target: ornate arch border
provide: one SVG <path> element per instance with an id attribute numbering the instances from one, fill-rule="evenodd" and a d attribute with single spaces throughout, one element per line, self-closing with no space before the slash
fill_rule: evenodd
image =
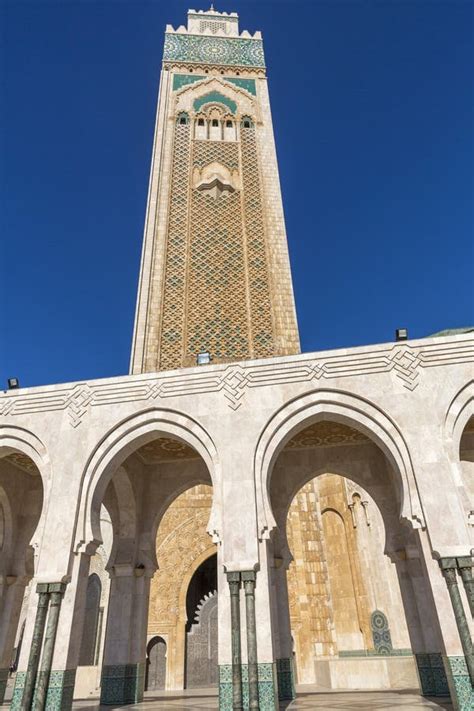
<path id="1" fill-rule="evenodd" d="M 455 463 L 459 463 L 459 453 L 461 438 L 468 421 L 474 414 L 474 380 L 471 380 L 459 391 L 451 401 L 446 414 L 444 425 L 444 439 L 450 459 Z"/>
<path id="2" fill-rule="evenodd" d="M 173 437 L 194 448 L 204 461 L 209 471 L 214 492 L 209 527 L 218 537 L 220 529 L 220 508 L 217 504 L 220 500 L 220 490 L 221 478 L 217 450 L 209 434 L 197 421 L 176 410 L 154 408 L 131 416 L 115 425 L 99 442 L 88 459 L 81 479 L 78 512 L 74 542 L 76 552 L 84 548 L 86 553 L 92 553 L 101 542 L 99 518 L 94 515 L 94 502 L 103 496 L 106 487 L 114 472 L 132 452 L 142 445 L 160 436 Z"/>
<path id="3" fill-rule="evenodd" d="M 256 489 L 257 515 L 259 537 L 267 538 L 276 524 L 270 501 L 269 488 L 274 464 L 278 455 L 289 440 L 299 431 L 315 422 L 328 419 L 346 424 L 364 433 L 380 447 L 391 463 L 399 489 L 401 504 L 400 518 L 407 520 L 414 528 L 425 527 L 424 517 L 409 450 L 400 429 L 393 419 L 371 402 L 359 396 L 342 391 L 325 389 L 315 391 L 298 397 L 287 403 L 268 421 L 259 438 L 255 454 L 254 467 Z"/>
<path id="4" fill-rule="evenodd" d="M 52 471 L 51 462 L 46 447 L 39 437 L 29 430 L 20 427 L 12 426 L 0 426 L 0 450 L 5 449 L 19 452 L 26 455 L 34 462 L 38 469 L 41 479 L 43 490 L 43 498 L 41 512 L 35 529 L 30 541 L 30 546 L 35 539 L 41 539 L 41 533 L 44 527 L 49 506 L 50 495 L 52 480 Z"/>

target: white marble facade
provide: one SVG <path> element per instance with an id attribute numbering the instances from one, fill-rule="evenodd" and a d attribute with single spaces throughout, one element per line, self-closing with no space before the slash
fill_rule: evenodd
<path id="1" fill-rule="evenodd" d="M 101 510 L 104 504 L 112 520 L 113 538 L 108 568 L 112 584 L 103 664 L 109 668 L 134 667 L 139 678 L 146 642 L 149 582 L 156 569 L 155 540 L 159 520 L 174 497 L 195 483 L 213 483 L 213 504 L 208 529 L 219 548 L 219 664 L 224 669 L 231 664 L 231 625 L 225 571 L 256 571 L 256 586 L 258 663 L 264 668 L 291 657 L 289 629 L 281 575 L 275 562 L 285 557 L 284 515 L 296 491 L 311 478 L 327 471 L 343 474 L 368 491 L 379 507 L 386 526 L 385 551 L 397 567 L 412 649 L 418 655 L 439 655 L 449 671 L 450 658 L 467 684 L 464 654 L 447 587 L 437 561 L 470 557 L 473 544 L 472 511 L 468 445 L 461 461 L 460 446 L 474 412 L 472 371 L 474 337 L 468 334 L 309 354 L 11 391 L 0 394 L 0 483 L 2 522 L 2 659 L 6 669 L 14 643 L 25 584 L 65 583 L 51 670 L 59 706 L 66 707 L 71 697 L 78 660 L 86 587 L 91 561 L 102 541 Z M 347 461 L 328 450 L 282 451 L 286 443 L 298 432 L 318 421 L 337 421 L 365 434 L 372 440 Z M 160 438 L 179 440 L 201 456 L 197 459 L 146 465 L 134 454 L 146 444 Z M 38 596 L 31 593 L 18 674 L 27 671 Z M 460 576 L 458 583 L 467 621 L 471 617 Z M 246 663 L 245 618 L 242 614 L 242 662 Z M 448 675 L 452 696 L 456 698 L 454 674 Z"/>

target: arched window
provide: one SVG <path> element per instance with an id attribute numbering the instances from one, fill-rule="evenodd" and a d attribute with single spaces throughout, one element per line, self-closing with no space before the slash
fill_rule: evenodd
<path id="1" fill-rule="evenodd" d="M 233 127 L 233 123 L 232 120 L 227 120 L 226 122 L 226 126 L 227 128 L 231 128 Z"/>
<path id="2" fill-rule="evenodd" d="M 251 128 L 253 127 L 253 123 L 251 118 L 247 116 L 244 116 L 241 124 L 242 128 Z"/>
<path id="3" fill-rule="evenodd" d="M 212 127 L 218 127 L 219 125 L 219 121 L 217 119 L 213 119 L 212 122 Z"/>
<path id="4" fill-rule="evenodd" d="M 83 631 L 79 659 L 79 666 L 90 666 L 95 665 L 97 656 L 96 652 L 100 644 L 98 632 L 100 628 L 99 620 L 100 616 L 100 603 L 102 587 L 100 579 L 98 575 L 94 573 L 89 576 L 86 595 L 86 601 Z"/>
<path id="5" fill-rule="evenodd" d="M 203 118 L 199 118 L 197 124 L 198 122 L 198 126 L 204 126 L 205 124 L 205 123 Z"/>
<path id="6" fill-rule="evenodd" d="M 185 112 L 183 112 L 179 114 L 177 118 L 177 123 L 180 125 L 187 125 L 189 122 L 189 118 L 187 113 Z"/>

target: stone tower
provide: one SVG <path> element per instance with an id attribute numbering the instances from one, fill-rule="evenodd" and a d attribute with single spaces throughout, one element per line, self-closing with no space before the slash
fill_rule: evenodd
<path id="1" fill-rule="evenodd" d="M 197 352 L 209 351 L 215 363 L 299 353 L 299 342 L 261 34 L 239 33 L 237 13 L 221 13 L 212 9 L 206 12 L 189 10 L 187 28 L 166 26 L 163 62 L 158 105 L 131 362 L 131 373 L 149 372 L 195 365 Z"/>

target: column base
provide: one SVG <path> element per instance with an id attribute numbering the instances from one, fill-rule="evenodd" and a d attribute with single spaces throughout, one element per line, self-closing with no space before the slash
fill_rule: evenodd
<path id="1" fill-rule="evenodd" d="M 444 659 L 449 687 L 451 694 L 451 700 L 456 711 L 473 711 L 474 707 L 474 688 L 471 681 L 464 656 L 446 656 Z"/>
<path id="2" fill-rule="evenodd" d="M 260 663 L 258 666 L 258 682 L 260 711 L 276 711 L 278 708 L 277 678 L 276 667 L 275 663 Z M 219 711 L 232 711 L 232 665 L 219 665 Z M 249 709 L 248 664 L 242 664 L 242 682 L 243 704 L 244 709 Z"/>
<path id="3" fill-rule="evenodd" d="M 72 707 L 76 670 L 65 670 L 51 671 L 47 693 L 45 706 L 48 711 L 69 711 Z M 16 674 L 15 686 L 10 707 L 11 711 L 19 711 L 21 705 L 26 676 L 26 672 L 23 671 Z M 33 700 L 33 708 L 35 701 L 35 694 Z M 42 672 L 38 672 L 40 677 Z"/>
<path id="4" fill-rule="evenodd" d="M 434 697 L 446 697 L 450 696 L 448 682 L 441 653 L 420 653 L 414 655 L 416 660 L 422 695 Z"/>
<path id="5" fill-rule="evenodd" d="M 145 663 L 137 664 L 115 665 L 107 665 L 102 668 L 101 683 L 101 690 L 100 705 L 118 705 L 135 704 L 143 701 L 145 678 Z"/>
<path id="6" fill-rule="evenodd" d="M 296 698 L 295 682 L 292 659 L 288 658 L 281 659 L 277 659 L 276 662 L 277 684 L 278 688 L 278 700 L 292 700 Z"/>

